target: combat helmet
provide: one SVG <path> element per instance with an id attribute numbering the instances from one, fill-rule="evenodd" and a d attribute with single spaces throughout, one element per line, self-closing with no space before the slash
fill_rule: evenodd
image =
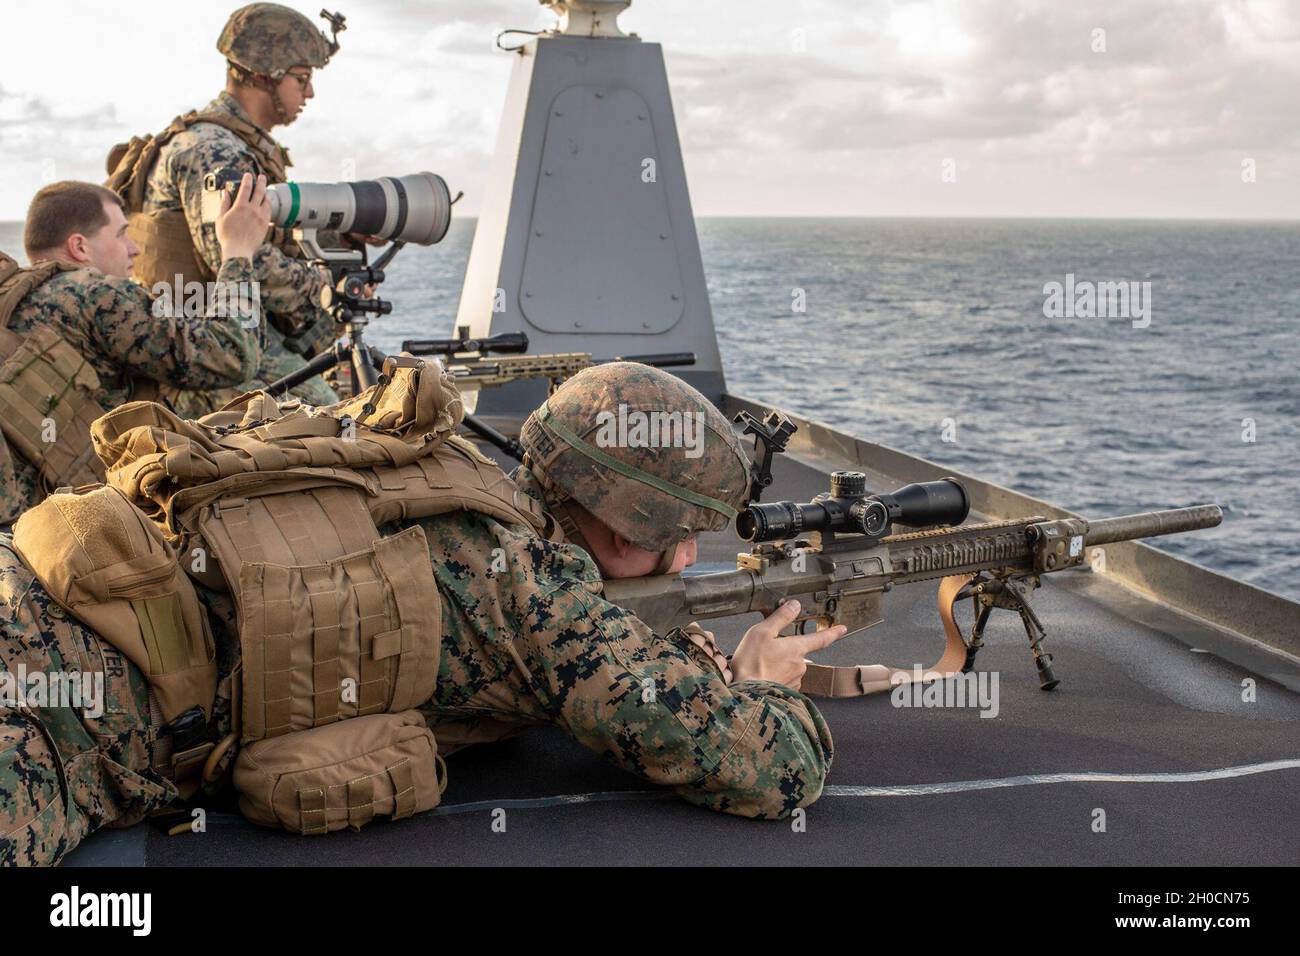
<path id="1" fill-rule="evenodd" d="M 749 462 L 727 419 L 697 390 L 664 370 L 637 363 L 619 362 L 589 367 L 568 380 L 524 422 L 520 437 L 528 471 L 546 493 L 548 506 L 561 512 L 570 498 L 612 529 L 645 550 L 666 553 L 697 532 L 722 530 L 746 501 L 750 475 Z"/>
<path id="2" fill-rule="evenodd" d="M 332 26 L 333 39 L 328 39 L 305 14 L 279 4 L 260 2 L 244 6 L 232 13 L 218 39 L 217 48 L 235 68 L 247 74 L 264 75 L 278 81 L 294 66 L 324 67 L 338 48 L 337 33 L 345 28 L 343 16 L 321 12 Z"/>

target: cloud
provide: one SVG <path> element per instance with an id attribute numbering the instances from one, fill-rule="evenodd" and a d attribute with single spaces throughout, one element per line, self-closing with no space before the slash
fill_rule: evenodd
<path id="1" fill-rule="evenodd" d="M 749 0 L 745 4 L 673 0 L 635 0 L 620 23 L 663 48 L 697 211 L 713 213 L 1009 214 L 1279 215 L 1300 201 L 1300 133 L 1292 121 L 1300 101 L 1300 5 L 1279 0 L 1190 0 L 1184 3 L 1021 0 Z M 360 177 L 429 167 L 464 185 L 467 213 L 478 208 L 515 57 L 494 49 L 493 36 L 507 27 L 536 31 L 555 19 L 532 0 L 374 0 L 350 15 L 341 53 L 319 77 L 317 99 L 299 123 L 282 132 L 302 178 L 335 178 L 346 162 Z M 137 26 L 117 22 L 90 0 L 68 0 L 59 62 L 91 62 L 100 49 L 134 49 L 146 31 L 154 49 L 178 52 L 160 65 L 129 57 L 89 86 L 71 71 L 55 69 L 40 48 L 46 14 L 24 8 L 10 16 L 10 31 L 33 40 L 6 56 L 12 78 L 0 92 L 0 218 L 14 216 L 50 165 L 69 175 L 98 176 L 109 144 L 161 126 L 177 112 L 202 103 L 215 92 L 221 65 L 210 43 L 226 13 L 213 7 L 179 23 L 162 0 L 141 0 Z M 941 189 L 937 171 L 944 157 L 957 158 L 962 174 L 955 188 Z M 1247 156 L 1260 165 L 1258 188 L 1244 190 L 1236 171 Z"/>

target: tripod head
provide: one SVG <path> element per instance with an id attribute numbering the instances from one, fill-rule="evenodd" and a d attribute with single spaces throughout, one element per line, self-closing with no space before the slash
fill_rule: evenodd
<path id="1" fill-rule="evenodd" d="M 392 313 L 392 302 L 373 295 L 376 288 L 386 277 L 384 269 L 405 243 L 395 240 L 373 265 L 367 262 L 366 246 L 362 245 L 360 249 L 338 250 L 317 248 L 318 255 L 315 260 L 329 268 L 333 284 L 323 287 L 320 294 L 320 305 L 338 323 L 352 329 L 366 327 L 369 315 L 386 315 Z"/>

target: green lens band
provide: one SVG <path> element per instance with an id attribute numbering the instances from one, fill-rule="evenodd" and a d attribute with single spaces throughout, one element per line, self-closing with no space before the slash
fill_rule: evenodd
<path id="1" fill-rule="evenodd" d="M 730 521 L 738 512 L 724 502 L 680 487 L 618 460 L 583 440 L 554 417 L 548 403 L 544 402 L 538 411 L 538 420 L 543 423 L 559 437 L 582 455 L 624 476 L 648 485 L 673 497 L 721 514 Z"/>
<path id="2" fill-rule="evenodd" d="M 291 204 L 287 221 L 283 228 L 291 228 L 296 224 L 300 206 L 300 193 L 299 188 L 296 182 L 287 182 L 291 195 Z"/>

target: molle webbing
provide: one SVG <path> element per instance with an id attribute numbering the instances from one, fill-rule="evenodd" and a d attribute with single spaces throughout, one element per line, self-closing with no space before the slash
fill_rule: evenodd
<path id="1" fill-rule="evenodd" d="M 546 514 L 541 504 L 515 486 L 493 461 L 483 456 L 471 443 L 452 435 L 430 454 L 402 467 L 377 467 L 361 472 L 369 486 L 368 506 L 376 525 L 398 520 L 425 517 L 461 510 L 482 512 L 506 524 L 525 525 L 542 534 L 546 526 Z"/>
<path id="2" fill-rule="evenodd" d="M 243 663 L 243 740 L 252 741 L 325 725 L 345 718 L 406 710 L 424 702 L 434 693 L 441 639 L 441 611 L 424 532 L 418 527 L 375 542 L 372 547 L 318 565 L 292 566 L 247 562 L 242 565 L 238 585 Z"/>
<path id="3" fill-rule="evenodd" d="M 18 269 L 13 260 L 0 254 L 0 429 L 11 447 L 36 468 L 47 491 L 60 486 L 75 486 L 102 481 L 105 472 L 91 441 L 90 424 L 105 412 L 94 398 L 101 384 L 93 366 L 50 325 L 41 323 L 22 335 L 8 328 L 12 315 L 24 298 L 62 269 L 57 263 L 44 263 L 32 269 Z"/>
<path id="4" fill-rule="evenodd" d="M 194 590 L 159 531 L 115 489 L 102 486 L 80 493 L 55 493 L 21 516 L 14 529 L 14 547 L 58 605 L 87 625 L 141 669 L 155 694 L 165 723 L 197 707 L 210 717 L 216 688 L 214 648 L 207 621 Z"/>
<path id="5" fill-rule="evenodd" d="M 263 826 L 280 827 L 306 836 L 348 828 L 358 830 L 378 816 L 401 819 L 437 806 L 447 782 L 445 765 L 437 753 L 437 742 L 418 711 L 373 715 L 280 737 L 260 740 L 243 747 L 235 767 L 234 782 L 240 794 L 240 808 L 247 818 Z"/>

